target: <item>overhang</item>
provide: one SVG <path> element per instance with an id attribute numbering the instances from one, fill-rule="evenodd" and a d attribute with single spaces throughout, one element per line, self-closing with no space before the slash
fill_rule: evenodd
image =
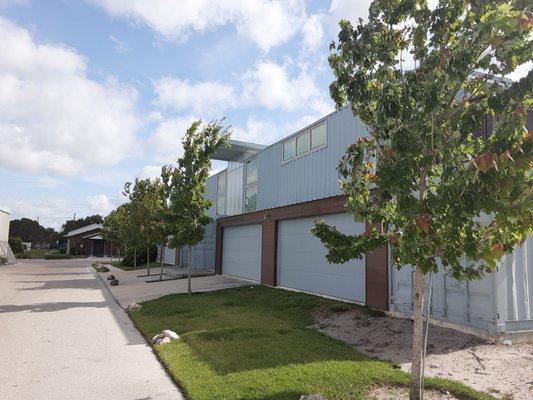
<path id="1" fill-rule="evenodd" d="M 83 237 L 83 239 L 100 240 L 104 240 L 102 234 L 98 233 L 96 234 L 88 235 Z"/>
<path id="2" fill-rule="evenodd" d="M 224 147 L 219 147 L 211 157 L 212 160 L 230 161 L 239 159 L 242 156 L 251 156 L 256 154 L 268 146 L 264 145 L 253 143 L 234 140 L 229 140 L 228 145 Z"/>

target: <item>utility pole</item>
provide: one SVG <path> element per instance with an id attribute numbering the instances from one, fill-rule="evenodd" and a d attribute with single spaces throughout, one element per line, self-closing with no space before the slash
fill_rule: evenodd
<path id="1" fill-rule="evenodd" d="M 73 220 L 76 221 L 76 213 L 74 213 Z"/>

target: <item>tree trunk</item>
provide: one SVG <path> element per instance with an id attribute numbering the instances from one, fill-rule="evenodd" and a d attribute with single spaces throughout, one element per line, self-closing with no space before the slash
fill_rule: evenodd
<path id="1" fill-rule="evenodd" d="M 165 245 L 162 245 L 161 247 L 160 264 L 160 280 L 164 279 L 163 278 L 164 259 L 165 253 Z"/>
<path id="2" fill-rule="evenodd" d="M 424 290 L 424 274 L 420 267 L 416 267 L 414 283 L 414 320 L 413 337 L 412 358 L 411 377 L 410 400 L 420 400 L 423 398 L 422 389 L 421 391 L 423 375 L 422 368 L 423 346 L 424 333 L 423 314 Z"/>
<path id="3" fill-rule="evenodd" d="M 147 275 L 150 276 L 150 257 L 149 250 L 147 247 L 146 251 L 147 259 L 147 265 L 146 263 L 147 269 Z"/>
<path id="4" fill-rule="evenodd" d="M 191 285 L 191 270 L 192 252 L 192 248 L 193 247 L 189 246 L 189 250 L 188 265 L 188 293 L 190 296 L 192 292 Z"/>
<path id="5" fill-rule="evenodd" d="M 136 254 L 136 248 L 134 248 L 133 263 L 133 269 L 135 270 L 137 266 L 136 256 L 137 252 Z"/>

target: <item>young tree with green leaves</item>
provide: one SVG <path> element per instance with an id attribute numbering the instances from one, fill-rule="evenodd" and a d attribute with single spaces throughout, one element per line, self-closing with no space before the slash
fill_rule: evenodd
<path id="1" fill-rule="evenodd" d="M 332 43 L 329 62 L 336 77 L 329 90 L 338 107 L 348 105 L 368 128 L 368 135 L 349 146 L 338 167 L 341 187 L 346 197 L 346 209 L 359 221 L 366 221 L 371 227 L 360 235 L 347 235 L 320 221 L 312 231 L 326 245 L 328 262 L 344 263 L 380 246 L 389 245 L 393 261 L 398 268 L 409 265 L 415 266 L 414 295 L 414 325 L 411 400 L 422 398 L 423 323 L 424 275 L 442 268 L 457 279 L 478 279 L 494 269 L 503 254 L 509 253 L 531 233 L 533 217 L 531 166 L 532 162 L 533 132 L 525 130 L 525 116 L 532 99 L 533 72 L 516 82 L 506 83 L 494 78 L 512 73 L 520 65 L 532 60 L 533 46 L 531 39 L 533 23 L 531 2 L 518 0 L 495 0 L 487 1 L 441 0 L 434 10 L 423 0 L 376 0 L 371 4 L 367 23 L 360 20 L 355 26 L 345 20 L 341 21 L 338 43 Z M 488 117 L 494 127 L 485 138 L 477 134 Z"/>
<path id="2" fill-rule="evenodd" d="M 104 220 L 104 225 L 103 234 L 106 241 L 110 243 L 118 249 L 120 259 L 121 250 L 126 249 L 127 244 L 127 240 L 125 232 L 126 205 L 121 205 L 107 215 Z"/>
<path id="3" fill-rule="evenodd" d="M 210 200 L 204 198 L 206 187 L 206 183 L 211 167 L 211 157 L 218 147 L 225 146 L 230 134 L 229 128 L 223 126 L 223 120 L 215 120 L 202 127 L 202 121 L 197 120 L 187 130 L 182 140 L 183 156 L 178 159 L 176 166 L 164 168 L 162 178 L 168 194 L 168 227 L 173 236 L 169 243 L 175 248 L 188 246 L 189 250 L 188 275 L 188 293 L 191 294 L 191 271 L 192 247 L 199 243 L 203 239 L 206 226 L 212 221 L 207 212 L 212 203 Z"/>
<path id="4" fill-rule="evenodd" d="M 123 194 L 127 197 L 128 201 L 125 205 L 125 216 L 123 229 L 127 240 L 129 251 L 133 250 L 133 268 L 137 269 L 137 250 L 146 244 L 146 237 L 144 236 L 144 227 L 147 220 L 143 204 L 142 202 L 144 194 L 144 185 L 137 178 L 134 183 L 126 182 L 124 186 Z"/>

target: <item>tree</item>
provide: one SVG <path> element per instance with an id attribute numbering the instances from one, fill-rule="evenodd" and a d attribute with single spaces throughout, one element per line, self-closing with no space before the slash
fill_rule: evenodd
<path id="1" fill-rule="evenodd" d="M 126 205 L 121 205 L 111 212 L 105 217 L 104 222 L 104 226 L 103 233 L 104 237 L 108 242 L 112 244 L 118 249 L 120 258 L 121 250 L 125 250 L 127 246 L 128 241 L 126 236 L 125 227 L 126 223 L 125 219 L 127 210 L 126 209 Z"/>
<path id="2" fill-rule="evenodd" d="M 96 223 L 101 224 L 104 222 L 104 218 L 98 214 L 88 216 L 84 218 L 67 220 L 62 226 L 60 234 L 64 235 L 69 232 L 76 229 L 92 224 Z"/>
<path id="3" fill-rule="evenodd" d="M 192 256 L 191 249 L 203 239 L 206 225 L 210 223 L 211 219 L 206 212 L 213 202 L 204 198 L 205 186 L 211 166 L 211 157 L 218 147 L 226 145 L 229 135 L 229 128 L 223 127 L 223 120 L 216 120 L 202 127 L 202 121 L 197 120 L 187 130 L 182 140 L 183 156 L 179 158 L 176 166 L 165 168 L 162 178 L 168 194 L 168 226 L 173 235 L 170 243 L 174 248 L 189 247 L 188 277 L 188 293 L 191 294 L 191 282 L 190 269 Z"/>
<path id="4" fill-rule="evenodd" d="M 531 233 L 533 216 L 531 172 L 533 133 L 525 129 L 525 114 L 532 101 L 533 72 L 513 84 L 495 77 L 510 73 L 532 59 L 531 33 L 533 24 L 530 2 L 518 0 L 467 1 L 461 0 L 442 0 L 435 9 L 429 9 L 424 0 L 376 0 L 370 5 L 368 22 L 359 21 L 356 26 L 345 20 L 341 21 L 338 43 L 332 43 L 329 62 L 336 77 L 329 89 L 337 106 L 348 105 L 368 128 L 368 135 L 349 146 L 338 167 L 341 188 L 346 197 L 346 209 L 357 220 L 370 223 L 363 235 L 347 235 L 319 221 L 313 230 L 328 250 L 327 261 L 338 263 L 346 262 L 380 246 L 389 245 L 395 266 L 415 265 L 413 357 L 410 399 L 421 399 L 423 348 L 423 286 L 425 273 L 436 273 L 440 266 L 457 279 L 478 279 L 495 268 L 498 261 Z M 494 126 L 484 137 L 478 132 L 488 119 Z M 409 58 L 412 68 L 405 68 Z"/>
<path id="5" fill-rule="evenodd" d="M 46 228 L 40 225 L 37 221 L 26 218 L 12 220 L 10 224 L 9 235 L 12 236 L 21 238 L 23 242 L 47 242 L 54 243 L 59 240 L 60 236 L 53 228 Z"/>
<path id="6" fill-rule="evenodd" d="M 142 201 L 143 196 L 144 184 L 137 179 L 136 179 L 133 186 L 131 182 L 125 182 L 123 193 L 129 200 L 125 205 L 125 210 L 123 230 L 125 239 L 127 240 L 128 251 L 133 250 L 133 268 L 137 269 L 137 250 L 146 243 L 146 237 L 143 237 L 144 227 L 147 222 L 147 217 L 144 212 Z"/>

